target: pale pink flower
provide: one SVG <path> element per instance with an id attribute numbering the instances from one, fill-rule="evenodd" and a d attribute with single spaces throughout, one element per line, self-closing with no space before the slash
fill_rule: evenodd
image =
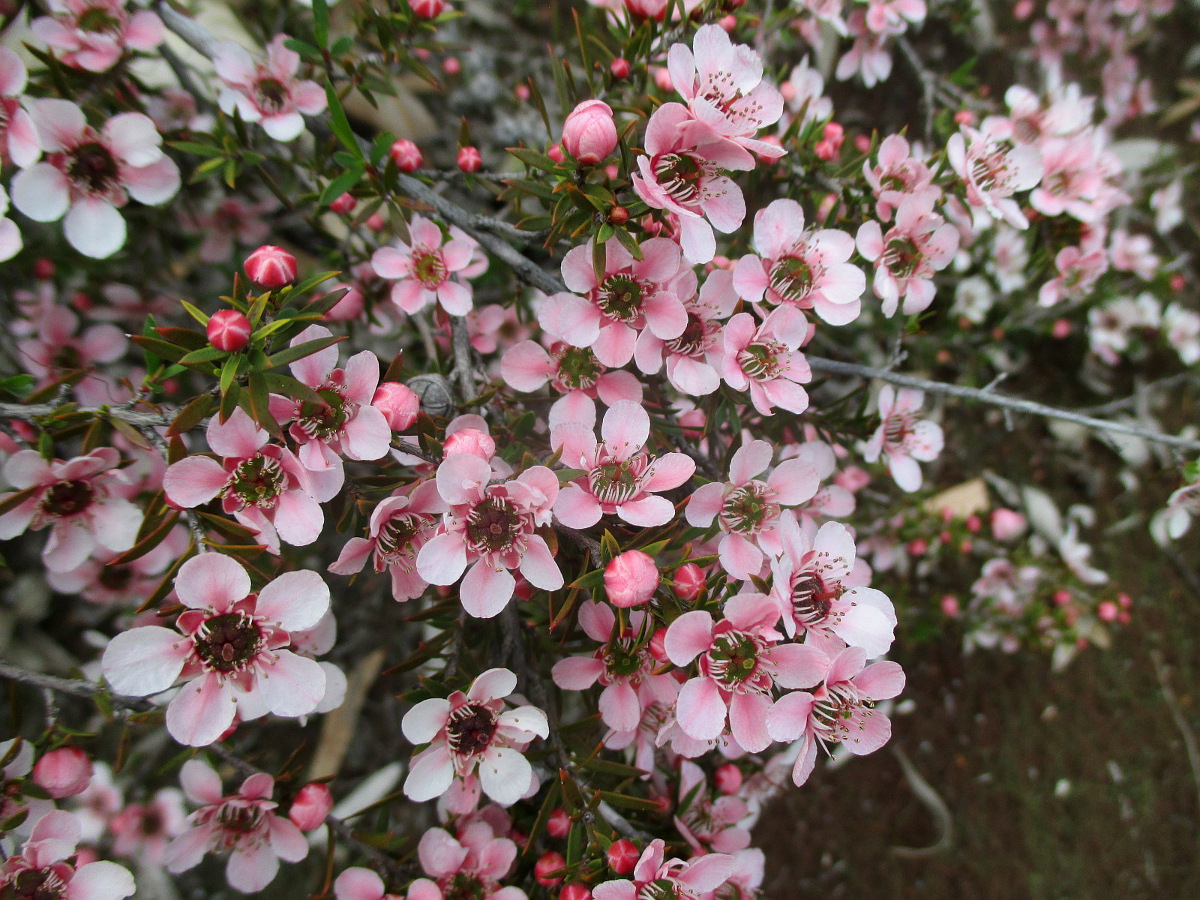
<path id="1" fill-rule="evenodd" d="M 544 329 L 575 347 L 591 348 L 600 363 L 615 368 L 624 366 L 633 358 L 638 333 L 644 329 L 665 340 L 677 338 L 683 333 L 688 321 L 682 298 L 695 293 L 696 279 L 691 269 L 683 265 L 678 244 L 666 238 L 652 238 L 641 245 L 642 259 L 637 260 L 614 238 L 606 242 L 604 278 L 597 279 L 593 258 L 593 241 L 572 249 L 564 257 L 562 271 L 564 282 L 574 294 L 560 293 L 547 298 L 539 308 L 539 321 Z"/>
<path id="2" fill-rule="evenodd" d="M 747 254 L 738 261 L 732 282 L 740 296 L 753 303 L 765 302 L 785 310 L 813 309 L 825 322 L 843 326 L 858 317 L 861 307 L 860 299 L 865 287 L 865 277 L 861 269 L 848 262 L 855 250 L 854 239 L 847 233 L 836 229 L 806 230 L 803 208 L 793 200 L 779 199 L 758 212 L 754 219 L 753 247 L 759 255 Z"/>
<path id="3" fill-rule="evenodd" d="M 302 133 L 305 127 L 303 115 L 315 115 L 324 111 L 327 105 L 326 94 L 319 84 L 310 80 L 299 80 L 296 76 L 301 60 L 300 55 L 284 46 L 287 36 L 280 33 L 267 46 L 267 62 L 256 62 L 244 48 L 232 42 L 223 42 L 218 45 L 213 61 L 215 70 L 222 83 L 218 103 L 222 111 L 230 115 L 236 111 L 244 122 L 259 123 L 272 139 L 283 142 L 292 141 Z"/>
<path id="4" fill-rule="evenodd" d="M 175 593 L 187 610 L 177 618 L 176 631 L 160 626 L 139 626 L 112 638 L 101 661 L 104 676 L 115 691 L 132 696 L 146 696 L 164 691 L 180 680 L 185 683 L 167 707 L 166 726 L 173 739 L 193 747 L 214 743 L 233 723 L 236 714 L 243 722 L 271 712 L 286 718 L 313 713 L 326 694 L 326 674 L 319 663 L 291 652 L 291 633 L 314 627 L 329 609 L 330 593 L 320 576 L 308 569 L 283 573 L 254 594 L 248 572 L 233 558 L 210 552 L 185 561 L 175 578 Z"/>
<path id="5" fill-rule="evenodd" d="M 802 316 L 769 316 L 763 324 L 757 324 L 750 313 L 738 313 L 725 326 L 722 376 L 728 385 L 738 391 L 748 391 L 754 408 L 762 415 L 771 416 L 777 407 L 794 413 L 803 413 L 809 406 L 808 394 L 801 384 L 811 380 L 811 370 L 806 359 L 799 349 L 809 338 L 812 329 Z"/>
<path id="6" fill-rule="evenodd" d="M 138 10 L 130 15 L 124 0 L 46 0 L 51 15 L 32 19 L 29 30 L 53 49 L 59 51 L 56 55 L 65 65 L 96 73 L 106 71 L 116 64 L 127 50 L 151 51 L 161 44 L 165 36 L 163 24 L 157 14 L 148 10 Z"/>
<path id="7" fill-rule="evenodd" d="M 555 516 L 564 524 L 574 528 L 589 528 L 604 515 L 616 515 L 624 521 L 638 527 L 653 527 L 666 524 L 674 517 L 674 504 L 654 494 L 679 487 L 695 473 L 695 462 L 682 453 L 672 452 L 656 457 L 644 452 L 650 433 L 650 418 L 644 407 L 631 401 L 618 401 L 605 415 L 601 429 L 603 441 L 597 442 L 592 428 L 568 422 L 558 426 L 551 434 L 552 447 L 562 450 L 561 462 L 569 468 L 582 469 L 586 473 L 562 488 L 554 505 Z"/>
<path id="8" fill-rule="evenodd" d="M 459 832 L 457 840 L 442 828 L 432 828 L 425 832 L 418 845 L 418 857 L 422 868 L 430 878 L 417 879 L 407 889 L 408 900 L 455 900 L 463 895 L 481 900 L 528 900 L 525 892 L 514 886 L 503 887 L 498 883 L 509 873 L 516 859 L 518 846 L 508 838 L 496 837 L 493 827 L 486 822 L 478 821 L 468 825 Z"/>
<path id="9" fill-rule="evenodd" d="M 187 819 L 183 803 L 183 794 L 176 788 L 165 788 L 158 791 L 144 803 L 133 803 L 126 806 L 114 815 L 108 826 L 113 838 L 113 852 L 118 855 L 144 860 L 152 865 L 163 865 L 166 849 L 171 840 L 183 833 Z"/>
<path id="10" fill-rule="evenodd" d="M 1085 223 L 1095 222 L 1109 211 L 1121 195 L 1107 180 L 1107 174 L 1120 172 L 1119 164 L 1103 148 L 1103 138 L 1100 131 L 1090 131 L 1067 138 L 1055 137 L 1045 139 L 1039 146 L 1044 166 L 1043 178 L 1030 195 L 1030 204 L 1045 216 L 1069 215 Z"/>
<path id="11" fill-rule="evenodd" d="M 30 837 L 17 854 L 8 856 L 0 867 L 0 896 L 18 898 L 65 898 L 69 900 L 121 900 L 135 892 L 134 879 L 128 870 L 112 862 L 102 860 L 76 865 L 76 847 L 82 836 L 77 818 L 67 811 L 54 810 L 41 817 L 34 826 Z"/>
<path id="12" fill-rule="evenodd" d="M 380 502 L 371 515 L 369 526 L 369 538 L 351 538 L 343 548 L 337 560 L 328 567 L 328 571 L 341 575 L 350 575 L 362 570 L 368 558 L 372 559 L 375 572 L 390 571 L 392 597 L 397 601 L 415 599 L 423 594 L 429 584 L 415 571 L 418 552 L 437 531 L 438 517 L 448 510 L 433 481 L 422 481 L 406 493 L 393 495 Z"/>
<path id="13" fill-rule="evenodd" d="M 693 762 L 682 760 L 679 771 L 678 803 L 674 817 L 675 825 L 694 852 L 736 853 L 749 846 L 751 839 L 748 829 L 738 824 L 745 822 L 751 814 L 750 806 L 742 798 L 723 793 L 714 800 L 703 770 Z"/>
<path id="14" fill-rule="evenodd" d="M 554 341 L 547 350 L 533 341 L 522 341 L 506 351 L 501 361 L 501 374 L 505 382 L 515 390 L 523 392 L 537 391 L 548 383 L 556 391 L 564 395 L 551 405 L 547 421 L 551 429 L 566 421 L 574 421 L 589 427 L 594 426 L 596 419 L 595 399 L 600 399 L 607 407 L 623 399 L 641 403 L 643 394 L 642 384 L 633 373 L 621 370 L 608 371 L 589 348 L 576 348 L 563 341 Z"/>
<path id="15" fill-rule="evenodd" d="M 387 455 L 393 433 L 382 412 L 372 405 L 379 378 L 379 361 L 373 352 L 365 350 L 351 357 L 343 370 L 337 367 L 339 354 L 336 343 L 292 363 L 290 367 L 293 376 L 320 396 L 322 402 L 271 395 L 270 412 L 282 424 L 290 421 L 289 434 L 299 445 L 297 456 L 306 469 L 313 472 L 342 471 L 342 456 L 352 460 L 377 460 Z M 328 329 L 320 325 L 311 325 L 291 340 L 290 347 L 333 336 Z"/>
<path id="16" fill-rule="evenodd" d="M 911 155 L 910 144 L 904 136 L 893 134 L 884 138 L 878 147 L 876 164 L 872 167 L 869 159 L 863 162 L 863 174 L 876 197 L 876 213 L 882 222 L 890 219 L 894 210 L 907 196 L 937 189 L 933 185 L 933 173 L 924 161 Z"/>
<path id="17" fill-rule="evenodd" d="M 648 329 L 640 332 L 635 349 L 635 360 L 640 371 L 646 374 L 656 374 L 665 364 L 668 381 L 682 393 L 691 396 L 704 396 L 714 392 L 720 387 L 720 373 L 724 357 L 721 321 L 731 314 L 739 299 L 733 288 L 733 274 L 726 270 L 715 270 L 708 275 L 700 289 L 699 295 L 683 302 L 687 317 L 687 325 L 678 337 L 668 340 L 661 339 Z"/>
<path id="18" fill-rule="evenodd" d="M 1170 346 L 1174 348 L 1183 363 L 1190 366 L 1200 361 L 1200 314 L 1177 303 L 1172 303 L 1165 310 L 1162 317 L 1162 326 L 1164 334 Z"/>
<path id="19" fill-rule="evenodd" d="M 753 156 L 739 145 L 716 135 L 690 134 L 686 126 L 695 122 L 686 106 L 676 103 L 667 103 L 657 109 L 648 122 L 645 143 L 646 154 L 637 158 L 639 172 L 632 175 L 633 186 L 639 197 L 650 207 L 677 215 L 680 244 L 689 263 L 699 264 L 711 261 L 716 251 L 714 228 L 723 233 L 731 233 L 740 227 L 745 216 L 745 201 L 740 188 L 726 173 L 731 170 L 744 171 L 755 168 Z"/>
<path id="20" fill-rule="evenodd" d="M 404 900 L 402 895 L 386 893 L 385 885 L 381 877 L 372 870 L 361 867 L 352 867 L 343 871 L 334 882 L 333 889 L 336 900 Z"/>
<path id="21" fill-rule="evenodd" d="M 516 688 L 517 678 L 509 669 L 495 668 L 484 672 L 475 679 L 467 692 L 456 691 L 447 698 L 431 698 L 417 704 L 405 714 L 401 724 L 404 735 L 414 745 L 430 745 L 414 758 L 403 791 L 412 800 L 420 802 L 438 797 L 448 790 L 455 778 L 461 779 L 477 773 L 484 793 L 501 806 L 510 806 L 528 793 L 533 777 L 532 768 L 521 753 L 533 739 L 548 737 L 548 723 L 544 711 L 529 705 L 509 709 L 504 700 Z"/>
<path id="22" fill-rule="evenodd" d="M 790 638 L 802 633 L 823 636 L 834 635 L 849 645 L 861 647 L 870 659 L 886 653 L 893 641 L 897 620 L 892 601 L 880 590 L 851 584 L 856 552 L 854 540 L 849 530 L 841 523 L 827 522 L 813 535 L 810 529 L 801 528 L 794 519 L 785 518 L 780 529 L 784 552 L 772 561 L 772 595 L 782 611 L 784 630 Z"/>
<path id="23" fill-rule="evenodd" d="M 23 169 L 36 162 L 41 153 L 41 146 L 33 121 L 23 105 L 23 93 L 27 84 L 27 71 L 21 58 L 9 47 L 0 46 L 0 160 L 6 163 L 10 161 Z"/>
<path id="24" fill-rule="evenodd" d="M 485 356 L 511 347 L 530 336 L 532 328 L 519 320 L 515 306 L 492 303 L 471 311 L 466 317 L 471 346 Z"/>
<path id="25" fill-rule="evenodd" d="M 193 758 L 184 763 L 180 773 L 181 783 L 189 800 L 203 806 L 189 816 L 190 826 L 166 847 L 165 858 L 168 871 L 178 873 L 194 868 L 208 853 L 230 852 L 226 867 L 226 881 L 241 893 L 257 893 L 273 881 L 278 871 L 280 859 L 297 863 L 308 855 L 308 844 L 298 827 L 276 811 L 278 805 L 270 799 L 274 790 L 274 779 L 267 773 L 257 773 L 244 780 L 237 794 L 223 796 L 220 776 L 204 762 Z"/>
<path id="26" fill-rule="evenodd" d="M 1038 305 L 1045 307 L 1053 306 L 1065 300 L 1080 299 L 1086 296 L 1109 267 L 1108 255 L 1100 242 L 1085 241 L 1084 245 L 1063 247 L 1055 256 L 1056 277 L 1041 286 L 1038 293 Z"/>
<path id="27" fill-rule="evenodd" d="M 676 858 L 665 859 L 665 841 L 655 838 L 645 849 L 634 868 L 632 880 L 622 879 L 603 882 L 594 886 L 592 893 L 594 900 L 654 900 L 660 897 L 675 900 L 699 900 L 710 896 L 728 880 L 734 869 L 734 859 L 727 854 L 713 853 L 697 856 L 687 861 Z"/>
<path id="28" fill-rule="evenodd" d="M 9 199 L 7 191 L 0 186 L 0 262 L 6 261 L 16 255 L 24 246 L 23 237 L 16 223 L 6 216 L 9 209 Z"/>
<path id="29" fill-rule="evenodd" d="M 0 539 L 10 539 L 28 530 L 52 529 L 41 556 L 47 569 L 57 572 L 68 572 L 78 567 L 97 552 L 121 553 L 132 548 L 143 519 L 142 509 L 123 497 L 128 485 L 125 475 L 117 468 L 122 462 L 121 455 L 115 448 L 105 447 L 67 461 L 59 460 L 48 462 L 36 450 L 21 450 L 11 456 L 4 465 L 4 479 L 15 491 L 5 497 L 10 499 L 20 492 L 29 492 L 24 500 L 0 517 Z"/>
<path id="30" fill-rule="evenodd" d="M 897 209 L 895 223 L 885 234 L 877 221 L 869 220 L 863 224 L 855 237 L 860 254 L 875 265 L 874 292 L 883 301 L 881 307 L 883 314 L 890 317 L 900 308 L 906 316 L 923 311 L 932 303 L 935 289 L 932 279 L 933 275 L 950 264 L 959 246 L 959 231 L 932 210 L 935 198 L 931 191 L 905 197 Z"/>
<path id="31" fill-rule="evenodd" d="M 1109 253 L 1113 268 L 1119 271 L 1133 272 L 1143 281 L 1151 281 L 1160 269 L 1161 260 L 1153 251 L 1153 243 L 1150 237 L 1144 234 L 1130 234 L 1123 229 L 1116 229 L 1110 234 L 1109 245 Z"/>
<path id="32" fill-rule="evenodd" d="M 784 149 L 754 138 L 758 131 L 777 122 L 782 115 L 784 104 L 782 96 L 774 86 L 763 80 L 763 61 L 749 45 L 734 45 L 726 31 L 717 24 L 703 25 L 695 32 L 692 49 L 681 43 L 673 44 L 668 52 L 668 68 L 674 88 L 687 102 L 692 115 L 707 129 L 765 158 L 775 159 L 785 155 Z M 704 130 L 699 130 L 697 136 L 703 140 Z M 686 132 L 691 126 L 685 123 L 682 127 Z"/>
<path id="33" fill-rule="evenodd" d="M 175 162 L 162 153 L 162 139 L 151 119 L 139 113 L 122 113 L 110 118 L 99 131 L 89 126 L 82 110 L 69 100 L 45 99 L 32 103 L 31 113 L 46 159 L 20 171 L 12 181 L 12 202 L 17 209 L 38 222 L 53 222 L 65 216 L 64 232 L 68 241 L 77 251 L 93 258 L 108 258 L 126 243 L 126 224 L 118 209 L 126 205 L 130 197 L 146 205 L 163 205 L 178 192 L 181 177 Z"/>
<path id="34" fill-rule="evenodd" d="M 547 545 L 536 529 L 549 523 L 559 488 L 557 476 L 545 466 L 530 467 L 513 480 L 492 484 L 492 470 L 489 463 L 468 452 L 449 455 L 437 469 L 436 482 L 441 497 L 449 506 L 440 532 L 423 545 L 416 558 L 419 575 L 432 584 L 451 585 L 466 573 L 458 593 L 469 615 L 488 619 L 499 614 L 514 595 L 515 579 L 509 570 L 516 568 L 533 585 L 544 590 L 556 590 L 563 586 L 563 577 Z"/>
<path id="35" fill-rule="evenodd" d="M 79 316 L 68 307 L 47 303 L 30 316 L 31 330 L 29 336 L 19 339 L 18 344 L 26 370 L 38 378 L 40 385 L 45 385 L 66 374 L 83 369 L 102 377 L 98 372 L 123 357 L 129 346 L 129 341 L 121 329 L 114 325 L 105 323 L 91 325 L 82 330 Z M 90 376 L 77 386 L 87 392 L 92 386 Z"/>
<path id="36" fill-rule="evenodd" d="M 859 73 L 868 89 L 888 79 L 892 68 L 892 57 L 885 48 L 886 36 L 871 31 L 867 28 L 865 11 L 854 10 L 847 21 L 846 30 L 855 39 L 851 49 L 839 59 L 834 76 L 840 81 L 849 80 Z"/>
<path id="37" fill-rule="evenodd" d="M 252 201 L 242 197 L 229 196 L 221 198 L 214 204 L 193 214 L 184 212 L 180 224 L 185 232 L 204 237 L 197 254 L 203 262 L 227 262 L 237 247 L 256 247 L 264 243 L 270 235 L 270 227 L 263 217 L 277 209 L 280 203 L 273 197 Z"/>
<path id="38" fill-rule="evenodd" d="M 890 474 L 901 489 L 910 492 L 921 488 L 922 476 L 918 461 L 928 462 L 937 458 L 943 448 L 944 440 L 942 429 L 934 422 L 918 419 L 917 414 L 925 398 L 922 391 L 903 388 L 897 392 L 891 385 L 884 385 L 879 394 L 878 404 L 881 423 L 864 448 L 863 457 L 868 462 L 876 462 L 883 453 Z"/>
<path id="39" fill-rule="evenodd" d="M 809 59 L 806 55 L 802 62 L 794 67 L 787 82 L 783 83 L 781 90 L 788 108 L 797 115 L 803 113 L 803 124 L 826 121 L 833 117 L 833 104 L 829 97 L 824 96 L 825 82 L 820 73 L 809 65 Z"/>
<path id="40" fill-rule="evenodd" d="M 395 281 L 390 296 L 397 308 L 411 316 L 436 301 L 449 315 L 464 316 L 472 309 L 472 288 L 463 281 L 482 274 L 487 268 L 487 262 L 476 241 L 456 226 L 449 228 L 450 241 L 445 242 L 441 229 L 435 222 L 415 214 L 408 226 L 410 244 L 397 239 L 394 246 L 381 248 L 372 255 L 372 265 L 376 274 L 382 278 Z"/>
<path id="41" fill-rule="evenodd" d="M 715 741 L 726 729 L 726 720 L 733 738 L 746 752 L 759 753 L 772 743 L 766 727 L 775 685 L 791 689 L 812 687 L 821 680 L 826 662 L 824 654 L 811 645 L 779 642 L 783 637 L 773 627 L 779 618 L 779 608 L 764 594 L 740 594 L 725 603 L 722 620 L 715 622 L 706 610 L 692 610 L 675 619 L 669 626 L 664 643 L 665 653 L 674 665 L 685 668 L 698 658 L 699 674 L 682 685 L 676 704 L 675 717 L 683 732 L 697 741 Z"/>
<path id="42" fill-rule="evenodd" d="M 162 483 L 170 501 L 180 508 L 196 508 L 220 496 L 223 510 L 254 531 L 270 552 L 278 555 L 280 539 L 293 546 L 306 546 L 317 539 L 325 523 L 319 502 L 330 500 L 341 487 L 340 473 L 313 473 L 306 469 L 289 449 L 269 443 L 269 434 L 238 407 L 224 424 L 215 416 L 208 422 L 207 437 L 209 445 L 222 460 L 218 461 L 206 456 L 191 456 L 170 465 Z"/>
<path id="43" fill-rule="evenodd" d="M 961 131 L 951 136 L 947 144 L 947 157 L 954 170 L 965 183 L 967 203 L 974 207 L 983 207 L 994 219 L 1002 219 L 1017 229 L 1027 229 L 1028 221 L 1011 195 L 1033 188 L 1041 181 L 1044 171 L 1042 155 L 1036 147 L 1014 143 L 1011 122 L 1001 117 L 988 117 L 978 130 L 964 125 Z"/>
<path id="44" fill-rule="evenodd" d="M 865 21 L 868 29 L 876 34 L 894 34 L 903 33 L 909 24 L 919 24 L 925 19 L 927 10 L 925 0 L 867 0 L 868 4 Z"/>
<path id="45" fill-rule="evenodd" d="M 766 726 L 771 737 L 778 741 L 802 740 L 801 749 L 791 774 L 796 786 L 804 785 L 815 765 L 818 744 L 826 748 L 838 742 L 854 755 L 866 755 L 882 747 L 891 737 L 891 720 L 873 707 L 877 701 L 895 698 L 903 689 L 906 677 L 896 662 L 885 661 L 866 666 L 866 651 L 857 647 L 848 647 L 832 659 L 825 658 L 823 684 L 813 692 L 795 691 L 777 700 L 769 715 Z"/>
<path id="46" fill-rule="evenodd" d="M 773 470 L 765 481 L 758 477 L 772 464 L 773 452 L 771 444 L 763 439 L 746 442 L 730 459 L 730 482 L 714 482 L 701 486 L 691 495 L 686 510 L 687 522 L 694 527 L 709 528 L 716 522 L 722 533 L 718 551 L 722 566 L 735 578 L 746 579 L 761 572 L 765 548 L 773 557 L 783 550 L 777 533 L 784 507 L 796 506 L 812 498 L 819 487 L 818 472 L 808 459 L 794 459 L 783 462 Z"/>

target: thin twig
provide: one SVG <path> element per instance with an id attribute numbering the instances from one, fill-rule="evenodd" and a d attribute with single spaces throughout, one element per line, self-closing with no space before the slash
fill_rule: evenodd
<path id="1" fill-rule="evenodd" d="M 1200 802 L 1200 748 L 1198 748 L 1196 737 L 1183 712 L 1168 680 L 1168 674 L 1161 652 L 1156 649 L 1150 652 L 1150 657 L 1156 673 L 1164 700 L 1184 743 L 1197 793 L 1198 804 Z"/>
<path id="2" fill-rule="evenodd" d="M 890 848 L 891 854 L 904 858 L 920 858 L 933 856 L 949 850 L 953 844 L 953 820 L 948 807 L 937 792 L 920 774 L 900 745 L 894 742 L 889 747 L 899 762 L 906 780 L 914 794 L 930 812 L 938 828 L 938 838 L 929 846 L 916 848 L 912 847 L 894 846 Z"/>

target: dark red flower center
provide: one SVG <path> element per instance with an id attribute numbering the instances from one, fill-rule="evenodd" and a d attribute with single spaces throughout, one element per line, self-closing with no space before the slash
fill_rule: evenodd
<path id="1" fill-rule="evenodd" d="M 446 728 L 449 747 L 453 753 L 462 756 L 473 756 L 482 753 L 489 745 L 496 731 L 496 714 L 482 704 L 469 703 L 450 712 Z"/>
<path id="2" fill-rule="evenodd" d="M 116 161 L 108 149 L 96 141 L 78 146 L 71 154 L 67 169 L 67 175 L 79 188 L 88 193 L 99 194 L 105 193 L 117 182 L 119 171 Z"/>
<path id="3" fill-rule="evenodd" d="M 257 655 L 263 644 L 262 630 L 247 616 L 241 613 L 229 613 L 209 618 L 193 636 L 196 652 L 207 667 L 218 672 L 227 673 L 242 669 Z"/>
<path id="4" fill-rule="evenodd" d="M 58 518 L 79 514 L 90 506 L 94 498 L 94 492 L 89 482 L 82 480 L 60 481 L 48 489 L 42 499 L 41 508 L 45 514 Z"/>

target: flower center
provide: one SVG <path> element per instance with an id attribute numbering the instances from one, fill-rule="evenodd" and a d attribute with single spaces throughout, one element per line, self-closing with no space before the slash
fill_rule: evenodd
<path id="1" fill-rule="evenodd" d="M 449 270 L 440 251 L 427 249 L 414 249 L 411 258 L 411 271 L 415 279 L 423 286 L 428 289 L 433 290 L 439 287 L 446 281 Z"/>
<path id="2" fill-rule="evenodd" d="M 558 364 L 557 380 L 566 390 L 585 390 L 595 385 L 598 378 L 605 370 L 589 348 L 575 348 L 565 344 L 557 354 Z"/>
<path id="3" fill-rule="evenodd" d="M 893 414 L 888 416 L 883 425 L 884 435 L 884 443 L 890 447 L 903 447 L 911 431 L 913 423 L 911 415 L 903 414 Z"/>
<path id="4" fill-rule="evenodd" d="M 634 321 L 640 316 L 645 295 L 652 289 L 649 284 L 627 275 L 615 275 L 607 278 L 599 289 L 597 301 L 601 311 L 611 318 L 623 322 Z"/>
<path id="5" fill-rule="evenodd" d="M 262 110 L 269 114 L 276 114 L 282 111 L 287 104 L 289 93 L 285 84 L 277 79 L 271 78 L 261 78 L 256 85 L 257 103 Z"/>
<path id="6" fill-rule="evenodd" d="M 682 892 L 678 883 L 668 878 L 660 878 L 644 885 L 637 894 L 637 900 L 683 900 L 693 895 Z"/>
<path id="7" fill-rule="evenodd" d="M 970 172 L 971 178 L 982 192 L 994 191 L 1001 192 L 1006 190 L 1008 181 L 1007 156 L 1002 150 L 989 153 L 982 154 L 971 161 Z"/>
<path id="8" fill-rule="evenodd" d="M 730 631 L 715 638 L 713 647 L 706 654 L 707 674 L 722 687 L 728 690 L 742 690 L 755 689 L 757 685 L 747 684 L 760 673 L 759 655 L 767 646 L 762 639 L 743 632 Z"/>
<path id="9" fill-rule="evenodd" d="M 826 696 L 820 698 L 815 702 L 811 714 L 811 718 L 817 737 L 827 742 L 844 740 L 851 733 L 849 724 L 860 710 L 872 708 L 873 704 L 860 698 L 856 688 L 850 682 L 842 682 L 826 689 Z"/>
<path id="10" fill-rule="evenodd" d="M 693 313 L 688 312 L 688 322 L 683 332 L 679 337 L 666 342 L 666 347 L 671 351 L 679 355 L 693 358 L 701 356 L 708 348 L 711 343 L 710 337 L 711 331 L 706 321 Z"/>
<path id="11" fill-rule="evenodd" d="M 755 480 L 734 490 L 725 498 L 720 515 L 720 520 L 726 531 L 741 534 L 755 534 L 762 530 L 766 524 L 780 514 L 780 506 L 770 499 L 768 486 L 763 482 Z"/>
<path id="12" fill-rule="evenodd" d="M 668 195 L 681 205 L 688 205 L 696 202 L 699 198 L 705 173 L 704 165 L 689 153 L 673 153 L 661 157 L 655 165 L 655 174 L 659 184 Z"/>
<path id="13" fill-rule="evenodd" d="M 273 508 L 279 495 L 283 492 L 286 484 L 286 475 L 279 460 L 259 454 L 254 457 L 240 462 L 235 469 L 232 477 L 223 491 L 222 496 L 235 495 L 244 505 L 262 508 Z"/>
<path id="14" fill-rule="evenodd" d="M 320 440 L 330 440 L 342 434 L 345 425 L 357 405 L 346 400 L 338 388 L 331 386 L 327 386 L 316 391 L 324 402 L 306 401 L 301 404 L 297 424 L 300 430 L 311 439 Z"/>
<path id="15" fill-rule="evenodd" d="M 794 617 L 797 623 L 806 628 L 819 624 L 828 618 L 836 594 L 829 590 L 815 573 L 805 573 L 795 583 L 792 588 L 792 605 Z"/>
<path id="16" fill-rule="evenodd" d="M 777 378 L 783 366 L 777 356 L 786 349 L 781 343 L 770 339 L 754 341 L 738 353 L 737 360 L 740 367 L 748 377 L 757 381 L 768 381 Z"/>
<path id="17" fill-rule="evenodd" d="M 224 831 L 235 834 L 249 834 L 255 832 L 259 827 L 262 817 L 262 813 L 258 806 L 248 806 L 228 804 L 221 808 L 218 819 L 220 826 Z"/>
<path id="18" fill-rule="evenodd" d="M 134 573 L 131 566 L 114 566 L 110 564 L 102 567 L 98 579 L 101 586 L 108 590 L 115 591 L 121 591 L 127 588 L 133 580 Z"/>
<path id="19" fill-rule="evenodd" d="M 26 869 L 10 879 L 0 890 L 0 900 L 57 900 L 65 894 L 66 883 L 56 868 Z"/>
<path id="20" fill-rule="evenodd" d="M 219 615 L 207 619 L 193 637 L 196 652 L 208 669 L 223 673 L 228 673 L 244 669 L 258 654 L 264 642 L 262 631 L 248 616 L 241 612 Z"/>
<path id="21" fill-rule="evenodd" d="M 65 344 L 57 349 L 54 353 L 52 358 L 53 368 L 60 370 L 76 370 L 84 367 L 84 363 L 78 348 L 70 344 Z"/>
<path id="22" fill-rule="evenodd" d="M 79 145 L 71 154 L 66 173 L 73 183 L 84 192 L 94 194 L 105 194 L 116 182 L 119 174 L 117 164 L 111 153 L 97 141 Z"/>
<path id="23" fill-rule="evenodd" d="M 468 516 L 466 532 L 467 540 L 473 550 L 480 555 L 507 550 L 513 546 L 522 531 L 522 516 L 507 499 L 498 497 L 489 497 L 476 504 Z"/>
<path id="24" fill-rule="evenodd" d="M 922 260 L 922 251 L 911 237 L 900 237 L 890 241 L 884 256 L 884 265 L 898 278 L 908 278 L 913 276 L 917 270 Z"/>
<path id="25" fill-rule="evenodd" d="M 795 256 L 784 256 L 775 263 L 770 274 L 770 288 L 787 301 L 798 302 L 809 294 L 814 284 L 814 274 L 812 266 L 802 258 Z"/>
<path id="26" fill-rule="evenodd" d="M 432 517 L 411 513 L 402 513 L 392 517 L 381 529 L 377 538 L 377 553 L 391 565 L 400 565 L 410 572 L 414 560 L 411 544 L 427 533 L 432 527 Z"/>
<path id="27" fill-rule="evenodd" d="M 602 657 L 606 667 L 607 675 L 611 678 L 629 678 L 641 672 L 647 661 L 647 651 L 635 645 L 635 638 L 615 638 L 604 648 Z"/>
<path id="28" fill-rule="evenodd" d="M 59 482 L 50 487 L 43 496 L 40 509 L 46 514 L 56 518 L 62 518 L 80 513 L 90 506 L 94 498 L 94 492 L 89 482 L 81 480 Z"/>
<path id="29" fill-rule="evenodd" d="M 601 462 L 588 473 L 589 490 L 603 504 L 620 504 L 628 501 L 637 496 L 642 490 L 643 476 L 648 466 L 645 454 L 640 452 L 625 460 L 603 459 L 608 455 L 606 447 L 601 449 Z"/>
<path id="30" fill-rule="evenodd" d="M 483 884 L 477 875 L 464 872 L 456 872 L 442 888 L 442 894 L 443 900 L 483 900 L 488 895 Z"/>
<path id="31" fill-rule="evenodd" d="M 120 20 L 111 14 L 109 9 L 102 6 L 89 8 L 77 16 L 75 25 L 79 30 L 91 33 L 115 33 L 119 32 L 121 24 Z"/>
<path id="32" fill-rule="evenodd" d="M 448 744 L 452 752 L 459 756 L 469 757 L 481 754 L 489 745 L 496 731 L 496 714 L 483 704 L 469 703 L 451 711 L 446 727 Z"/>

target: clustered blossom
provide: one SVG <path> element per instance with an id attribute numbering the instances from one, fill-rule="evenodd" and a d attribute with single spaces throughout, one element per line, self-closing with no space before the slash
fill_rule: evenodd
<path id="1" fill-rule="evenodd" d="M 476 242 L 456 226 L 450 226 L 450 240 L 446 241 L 439 226 L 431 220 L 415 214 L 408 225 L 409 243 L 397 239 L 395 246 L 378 249 L 372 257 L 372 266 L 379 277 L 395 282 L 391 289 L 390 299 L 398 309 L 410 315 L 415 314 L 434 302 L 451 315 L 462 316 L 472 309 L 472 290 L 464 280 L 480 276 L 487 268 L 487 261 Z"/>
<path id="2" fill-rule="evenodd" d="M 214 68 L 223 86 L 218 99 L 221 110 L 230 115 L 236 113 L 245 122 L 261 124 L 264 131 L 274 140 L 284 142 L 295 140 L 305 130 L 303 115 L 316 115 L 326 110 L 327 100 L 324 90 L 315 81 L 298 79 L 296 74 L 301 61 L 299 54 L 285 46 L 287 35 L 277 35 L 267 47 L 266 62 L 257 62 L 242 46 L 224 41 L 217 49 L 214 58 Z"/>

